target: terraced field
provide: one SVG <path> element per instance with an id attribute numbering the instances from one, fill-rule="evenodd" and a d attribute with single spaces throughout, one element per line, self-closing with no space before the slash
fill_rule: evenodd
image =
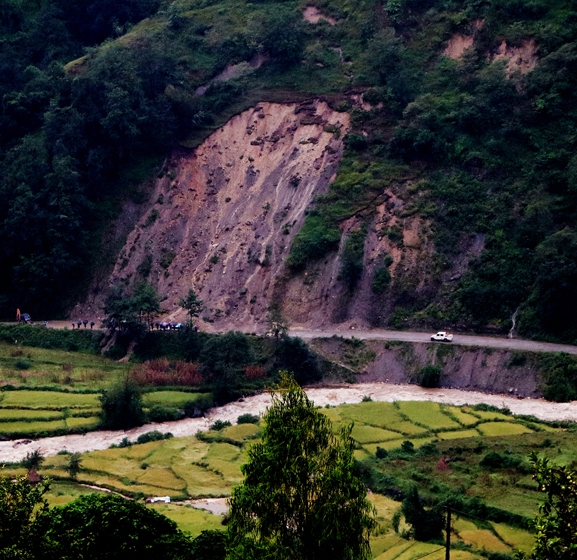
<path id="1" fill-rule="evenodd" d="M 451 440 L 472 438 L 482 436 L 505 436 L 534 433 L 555 430 L 544 423 L 521 421 L 510 415 L 468 406 L 458 407 L 431 402 L 418 402 L 407 401 L 394 403 L 376 402 L 365 402 L 354 405 L 343 405 L 321 409 L 331 420 L 336 430 L 347 423 L 354 422 L 353 436 L 364 449 L 373 455 L 377 445 L 386 449 L 393 449 L 400 446 L 403 441 L 409 441 L 417 448 L 434 440 Z"/>
<path id="2" fill-rule="evenodd" d="M 401 488 L 408 482 L 417 483 L 423 492 L 447 491 L 452 489 L 481 498 L 488 504 L 530 519 L 535 515 L 541 496 L 523 467 L 528 450 L 553 447 L 557 461 L 568 464 L 577 459 L 576 437 L 572 431 L 563 431 L 532 419 L 520 419 L 486 407 L 458 407 L 427 402 L 406 402 L 398 403 L 364 402 L 319 409 L 333 421 L 335 431 L 354 421 L 353 437 L 358 441 L 357 459 L 388 476 L 391 484 Z M 259 437 L 259 426 L 252 424 L 240 424 L 192 436 L 86 453 L 82 456 L 82 469 L 78 477 L 78 482 L 135 496 L 170 496 L 173 501 L 193 498 L 226 497 L 242 478 L 240 467 L 246 460 L 248 447 Z M 463 560 L 482 559 L 480 551 L 511 554 L 514 548 L 530 551 L 533 537 L 526 531 L 502 522 L 486 522 L 462 516 L 455 519 L 453 541 L 464 549 L 452 551 L 451 557 Z M 391 520 L 400 503 L 375 492 L 369 496 L 378 511 L 379 528 L 372 539 L 372 557 L 381 560 L 412 560 L 422 557 L 443 560 L 445 551 L 437 544 L 415 542 L 401 536 L 393 531 Z M 220 528 L 221 517 L 181 504 L 153 505 L 194 535 L 204 528 Z M 520 458 L 519 470 L 482 467 L 482 459 L 492 450 L 501 457 Z M 47 458 L 41 473 L 66 481 L 67 454 Z M 64 486 L 60 482 L 50 503 L 56 504 L 72 498 L 74 485 Z M 178 402 L 180 395 L 168 393 L 160 396 L 159 400 Z M 379 459 L 375 457 L 378 447 L 390 453 L 390 458 Z M 435 466 L 442 456 L 448 467 L 440 470 Z"/>
<path id="3" fill-rule="evenodd" d="M 8 390 L 0 391 L 0 437 L 11 439 L 26 437 L 41 437 L 94 430 L 99 426 L 101 408 L 99 399 L 101 392 L 80 392 L 56 390 L 25 390 Z M 158 405 L 170 410 L 182 409 L 185 403 L 197 399 L 201 394 L 182 391 L 153 391 L 143 395 L 145 410 L 153 406 Z"/>

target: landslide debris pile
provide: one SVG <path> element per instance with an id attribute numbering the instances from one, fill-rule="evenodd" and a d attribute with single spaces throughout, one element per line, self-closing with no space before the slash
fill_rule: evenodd
<path id="1" fill-rule="evenodd" d="M 115 266 L 110 282 L 128 282 L 144 277 L 166 296 L 164 309 L 183 315 L 178 303 L 192 285 L 207 304 L 202 316 L 233 326 L 253 327 L 264 319 L 270 305 L 275 278 L 281 275 L 292 240 L 302 225 L 306 211 L 315 196 L 326 192 L 329 183 L 335 176 L 349 122 L 349 113 L 332 111 L 324 102 L 297 104 L 262 103 L 236 116 L 190 153 L 179 152 L 167 161 L 162 177 L 157 181 L 153 197 L 154 204 L 129 236 Z"/>

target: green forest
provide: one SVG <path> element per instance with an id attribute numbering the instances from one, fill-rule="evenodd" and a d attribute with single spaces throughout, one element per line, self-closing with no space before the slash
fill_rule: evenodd
<path id="1" fill-rule="evenodd" d="M 300 101 L 321 96 L 336 110 L 351 112 L 352 126 L 337 180 L 310 212 L 291 249 L 288 267 L 297 272 L 338 246 L 338 226 L 349 217 L 370 215 L 387 185 L 405 185 L 406 212 L 419 215 L 430 224 L 436 249 L 427 272 L 426 290 L 415 293 L 416 278 L 391 278 L 385 266 L 375 280 L 374 292 L 386 290 L 396 309 L 389 325 L 397 328 L 439 319 L 467 329 L 508 328 L 512 314 L 518 311 L 518 331 L 526 337 L 577 342 L 577 158 L 575 154 L 577 105 L 577 2 L 573 0 L 324 0 L 313 1 L 169 0 L 6 0 L 0 4 L 0 296 L 0 316 L 11 318 L 16 307 L 32 309 L 37 316 L 60 317 L 84 292 L 94 271 L 110 257 L 102 247 L 103 234 L 118 215 L 119 202 L 141 199 L 144 180 L 162 172 L 161 160 L 178 145 L 193 147 L 234 114 L 259 101 Z M 485 249 L 450 289 L 440 280 L 466 241 L 482 234 Z M 502 43 L 518 48 L 530 41 L 537 45 L 538 64 L 531 72 L 509 71 L 506 60 L 491 60 Z M 195 92 L 230 64 L 251 60 L 257 53 L 266 57 L 265 65 L 249 75 L 224 83 L 213 83 L 202 97 Z M 356 289 L 363 232 L 348 241 L 342 274 L 350 290 Z M 454 35 L 475 36 L 474 44 L 459 61 L 442 55 L 449 40 Z M 314 26 L 303 19 L 303 8 L 312 4 L 338 25 L 322 20 Z M 355 91 L 374 107 L 369 113 L 357 110 L 348 100 Z"/>

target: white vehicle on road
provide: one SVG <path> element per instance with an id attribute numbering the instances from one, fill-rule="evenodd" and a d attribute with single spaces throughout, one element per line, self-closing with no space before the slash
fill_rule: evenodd
<path id="1" fill-rule="evenodd" d="M 451 342 L 453 339 L 453 334 L 444 331 L 440 331 L 435 334 L 431 336 L 431 341 L 438 341 Z"/>

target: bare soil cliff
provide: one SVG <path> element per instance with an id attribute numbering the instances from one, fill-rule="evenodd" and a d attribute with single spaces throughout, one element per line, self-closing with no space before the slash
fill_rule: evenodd
<path id="1" fill-rule="evenodd" d="M 263 103 L 236 116 L 191 153 L 178 152 L 166 163 L 163 176 L 156 181 L 151 206 L 130 234 L 116 262 L 107 284 L 123 283 L 129 286 L 144 278 L 156 287 L 163 298 L 162 307 L 169 319 L 183 321 L 185 314 L 177 302 L 192 287 L 206 304 L 202 317 L 217 329 L 235 328 L 262 330 L 273 293 L 275 278 L 280 277 L 292 242 L 315 195 L 325 192 L 336 174 L 343 147 L 342 139 L 349 126 L 349 114 L 332 111 L 325 102 L 315 101 L 299 105 Z M 74 310 L 75 314 L 94 314 L 103 303 L 103 294 Z M 325 132 L 328 124 L 333 132 L 336 126 L 342 133 Z"/>

